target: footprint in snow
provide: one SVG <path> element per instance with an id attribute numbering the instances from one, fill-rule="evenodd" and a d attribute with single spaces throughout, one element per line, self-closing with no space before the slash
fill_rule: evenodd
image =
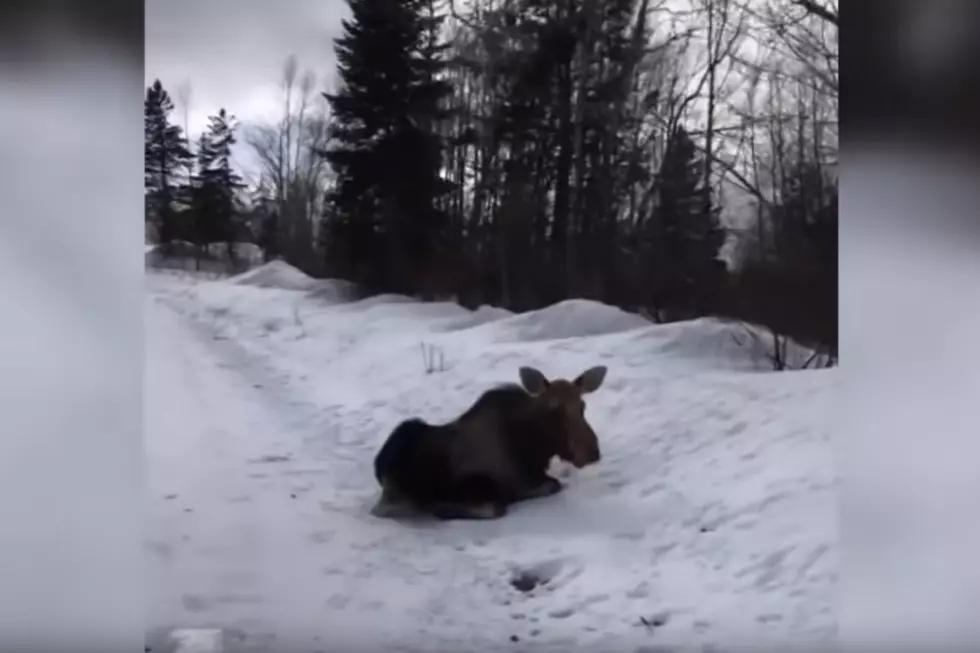
<path id="1" fill-rule="evenodd" d="M 248 461 L 252 464 L 262 464 L 286 462 L 290 461 L 291 457 L 287 455 L 265 455 L 258 458 Z"/>
<path id="2" fill-rule="evenodd" d="M 510 582 L 511 586 L 524 593 L 528 593 L 540 586 L 546 585 L 557 577 L 564 567 L 565 561 L 561 559 L 552 559 L 528 566 L 517 568 L 512 572 Z"/>
<path id="3" fill-rule="evenodd" d="M 669 622 L 670 616 L 669 612 L 665 611 L 662 611 L 646 617 L 642 616 L 639 619 L 640 623 L 649 630 L 651 631 L 664 626 Z"/>

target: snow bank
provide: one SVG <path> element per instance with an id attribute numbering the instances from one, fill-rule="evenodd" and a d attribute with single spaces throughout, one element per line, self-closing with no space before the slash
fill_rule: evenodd
<path id="1" fill-rule="evenodd" d="M 317 285 L 317 280 L 307 275 L 296 268 L 281 260 L 275 260 L 227 280 L 231 283 L 254 286 L 262 288 L 275 288 L 287 290 L 313 290 Z"/>
<path id="2" fill-rule="evenodd" d="M 694 320 L 672 323 L 651 325 L 644 329 L 632 331 L 625 348 L 642 352 L 644 356 L 658 355 L 666 359 L 680 359 L 692 364 L 697 360 L 702 365 L 719 369 L 773 371 L 774 365 L 772 358 L 777 348 L 770 333 L 766 330 L 757 326 L 712 318 L 702 318 Z M 799 369 L 811 359 L 813 351 L 792 341 L 781 339 L 779 346 L 788 369 Z"/>
<path id="3" fill-rule="evenodd" d="M 331 304 L 350 302 L 355 296 L 355 285 L 346 281 L 334 279 L 314 279 L 297 268 L 281 260 L 274 260 L 227 280 L 228 283 L 256 288 L 303 292 L 312 299 Z M 270 298 L 268 293 L 257 293 L 254 297 Z M 295 304 L 296 298 L 291 297 L 290 302 Z"/>
<path id="4" fill-rule="evenodd" d="M 496 331 L 498 340 L 513 340 L 523 342 L 530 342 L 611 334 L 649 326 L 650 322 L 641 316 L 628 313 L 618 308 L 590 300 L 570 299 L 542 309 L 495 321 L 490 328 Z"/>
<path id="5" fill-rule="evenodd" d="M 440 326 L 444 332 L 460 331 L 483 325 L 512 317 L 514 313 L 505 309 L 484 305 L 471 312 L 456 319 L 448 320 Z"/>

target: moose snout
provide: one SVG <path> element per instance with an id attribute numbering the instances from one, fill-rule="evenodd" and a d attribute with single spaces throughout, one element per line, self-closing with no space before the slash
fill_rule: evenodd
<path id="1" fill-rule="evenodd" d="M 591 451 L 585 454 L 576 455 L 572 462 L 576 468 L 582 468 L 599 462 L 601 458 L 599 451 L 595 450 L 596 451 Z"/>
<path id="2" fill-rule="evenodd" d="M 601 460 L 601 452 L 597 444 L 590 447 L 587 451 L 585 462 L 586 465 L 595 464 Z"/>
<path id="3" fill-rule="evenodd" d="M 577 446 L 573 448 L 573 463 L 576 467 L 580 468 L 597 463 L 601 460 L 601 455 L 598 440 L 594 437 L 584 439 L 584 442 L 579 442 Z"/>

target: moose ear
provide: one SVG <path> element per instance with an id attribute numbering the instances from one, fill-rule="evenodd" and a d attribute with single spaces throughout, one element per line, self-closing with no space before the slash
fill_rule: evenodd
<path id="1" fill-rule="evenodd" d="M 607 368 L 604 366 L 595 366 L 585 371 L 575 379 L 574 384 L 579 390 L 583 394 L 594 392 L 601 386 L 607 373 Z"/>
<path id="2" fill-rule="evenodd" d="M 520 367 L 519 372 L 520 380 L 525 389 L 532 394 L 539 394 L 545 391 L 549 384 L 548 379 L 537 369 L 530 367 Z"/>

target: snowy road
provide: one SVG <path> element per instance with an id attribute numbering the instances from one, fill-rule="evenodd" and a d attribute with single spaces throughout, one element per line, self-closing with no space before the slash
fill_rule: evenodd
<path id="1" fill-rule="evenodd" d="M 146 341 L 145 416 L 147 499 L 148 616 L 154 653 L 168 650 L 160 634 L 170 628 L 222 628 L 227 652 L 268 650 L 561 651 L 591 647 L 640 652 L 662 647 L 726 650 L 754 644 L 825 642 L 837 630 L 831 609 L 836 578 L 835 481 L 824 417 L 829 376 L 825 372 L 781 375 L 733 371 L 724 359 L 705 358 L 706 343 L 723 342 L 700 325 L 602 331 L 622 317 L 599 305 L 572 304 L 506 320 L 463 328 L 461 308 L 374 299 L 361 304 L 335 304 L 295 291 L 183 280 L 148 274 L 145 311 Z M 377 491 L 371 473 L 371 456 L 393 423 L 416 412 L 438 421 L 463 408 L 494 379 L 508 379 L 521 362 L 578 371 L 600 359 L 609 362 L 615 375 L 589 408 L 605 447 L 603 464 L 571 476 L 565 492 L 548 500 L 526 504 L 496 523 L 405 523 L 375 519 L 367 513 Z M 419 339 L 442 342 L 454 366 L 427 376 L 419 364 Z M 541 335 L 584 328 L 596 335 L 544 340 Z M 537 587 L 519 589 L 514 579 L 535 576 Z"/>
<path id="2" fill-rule="evenodd" d="M 471 596 L 449 597 L 441 570 L 463 585 L 457 589 L 472 595 L 479 568 L 460 540 L 451 551 L 439 546 L 438 533 L 405 533 L 406 526 L 383 522 L 367 514 L 373 494 L 370 467 L 353 460 L 350 451 L 324 456 L 322 449 L 303 448 L 303 442 L 330 439 L 315 420 L 304 419 L 310 409 L 287 398 L 279 381 L 233 342 L 175 313 L 162 297 L 148 296 L 146 302 L 145 434 L 150 508 L 146 551 L 149 558 L 151 644 L 155 651 L 167 650 L 163 636 L 170 628 L 223 628 L 227 651 L 267 651 L 274 644 L 286 650 L 373 650 L 379 644 L 398 650 L 433 650 L 431 629 L 450 651 L 454 641 L 480 641 L 478 605 L 470 605 L 469 616 L 462 624 L 454 616 L 468 601 L 489 599 L 482 590 Z M 344 478 L 352 478 L 368 490 L 359 493 L 345 492 Z M 462 526 L 477 537 L 475 547 L 480 548 L 483 525 Z M 506 569 L 498 581 L 506 589 Z"/>
<path id="3" fill-rule="evenodd" d="M 274 405 L 256 382 L 241 375 L 247 368 L 203 333 L 193 331 L 181 317 L 152 297 L 147 299 L 146 328 L 145 430 L 150 498 L 148 534 L 152 596 L 149 619 L 154 626 L 217 626 L 250 634 L 249 643 L 260 649 L 274 633 L 291 632 L 308 642 L 321 633 L 306 631 L 310 624 L 324 623 L 323 613 L 329 593 L 322 583 L 312 582 L 319 570 L 306 564 L 323 552 L 317 534 L 321 532 L 306 503 L 293 498 L 295 465 L 274 457 L 285 445 L 284 406 Z"/>

